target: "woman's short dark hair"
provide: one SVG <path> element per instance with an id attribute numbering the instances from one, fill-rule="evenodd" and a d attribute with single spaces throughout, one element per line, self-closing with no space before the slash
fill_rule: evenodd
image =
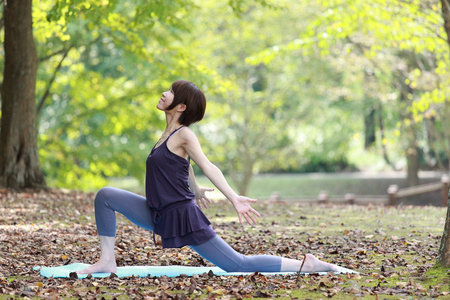
<path id="1" fill-rule="evenodd" d="M 189 81 L 184 80 L 180 80 L 173 83 L 171 88 L 174 94 L 174 98 L 172 104 L 166 109 L 170 110 L 174 108 L 179 104 L 186 104 L 186 109 L 179 118 L 179 122 L 183 125 L 188 126 L 193 123 L 200 121 L 203 117 L 205 112 L 206 106 L 206 99 L 203 92 L 193 83 Z"/>

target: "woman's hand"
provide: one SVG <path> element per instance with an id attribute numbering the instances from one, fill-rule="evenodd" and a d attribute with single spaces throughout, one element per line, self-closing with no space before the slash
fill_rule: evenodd
<path id="1" fill-rule="evenodd" d="M 256 199 L 252 199 L 244 196 L 239 196 L 232 202 L 233 204 L 235 209 L 238 214 L 239 220 L 242 226 L 243 224 L 243 218 L 251 225 L 256 223 L 256 221 L 255 216 L 260 217 L 260 215 L 256 210 L 252 208 L 250 204 L 258 201 Z"/>
<path id="2" fill-rule="evenodd" d="M 201 208 L 202 206 L 206 209 L 208 208 L 207 204 L 212 202 L 205 194 L 205 192 L 211 192 L 215 190 L 213 188 L 209 188 L 198 186 L 195 191 L 195 200 L 198 206 Z"/>

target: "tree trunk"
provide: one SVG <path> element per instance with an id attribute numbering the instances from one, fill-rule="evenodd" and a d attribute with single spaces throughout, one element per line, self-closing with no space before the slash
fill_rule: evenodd
<path id="1" fill-rule="evenodd" d="M 412 116 L 412 113 L 403 111 L 400 114 L 404 124 L 402 129 L 405 140 L 405 155 L 407 163 L 407 185 L 408 187 L 419 185 L 419 149 L 417 145 L 417 127 Z M 400 101 L 402 105 L 406 107 L 408 102 L 408 96 L 414 93 L 413 89 L 410 85 L 405 83 L 406 75 L 402 75 L 398 77 L 400 88 Z M 409 55 L 407 52 L 405 56 Z"/>
<path id="2" fill-rule="evenodd" d="M 437 260 L 437 264 L 439 265 L 446 266 L 450 266 L 450 240 L 449 236 L 450 230 L 450 201 L 449 201 L 448 200 L 448 205 L 447 212 L 446 221 L 440 247 L 439 250 L 439 254 Z M 448 199 L 450 200 L 450 189 L 448 191 Z"/>
<path id="3" fill-rule="evenodd" d="M 364 145 L 365 149 L 369 149 L 376 141 L 376 111 L 373 104 L 370 104 L 368 108 L 365 109 L 364 114 Z"/>
<path id="4" fill-rule="evenodd" d="M 450 266 L 450 240 L 449 236 L 450 232 L 450 201 L 448 201 L 447 204 L 448 205 L 447 210 L 446 222 L 445 225 L 438 256 L 437 260 L 437 264 L 443 266 Z M 442 15 L 444 22 L 444 29 L 447 34 L 447 42 L 449 46 L 450 51 L 450 5 L 449 0 L 441 0 Z M 450 199 L 450 188 L 448 191 L 448 199 Z"/>
<path id="5" fill-rule="evenodd" d="M 253 176 L 254 159 L 249 157 L 248 156 L 246 160 L 244 163 L 244 167 L 240 182 L 235 182 L 237 185 L 238 189 L 238 193 L 241 195 L 248 195 L 248 192 L 251 180 L 252 180 Z"/>
<path id="6" fill-rule="evenodd" d="M 381 102 L 379 102 L 378 113 L 378 124 L 380 131 L 381 146 L 384 160 L 393 170 L 397 170 L 396 166 L 390 161 L 388 154 L 387 147 L 385 141 L 385 136 L 383 116 L 383 107 Z"/>
<path id="7" fill-rule="evenodd" d="M 406 148 L 405 152 L 407 163 L 407 186 L 409 187 L 416 186 L 420 183 L 418 174 L 419 172 L 419 149 L 417 145 L 417 141 L 416 126 L 413 125 L 409 128 L 409 132 L 405 135 L 408 135 L 407 140 L 408 138 L 407 144 L 408 142 L 407 150 Z"/>
<path id="8" fill-rule="evenodd" d="M 35 89 L 38 61 L 32 28 L 32 0 L 9 0 L 4 2 L 3 8 L 4 26 L 4 48 L 5 54 L 3 83 L 1 92 L 2 100 L 2 113 L 0 139 L 0 186 L 10 188 L 19 189 L 29 187 L 45 187 L 45 180 L 40 167 L 37 148 L 36 109 Z"/>

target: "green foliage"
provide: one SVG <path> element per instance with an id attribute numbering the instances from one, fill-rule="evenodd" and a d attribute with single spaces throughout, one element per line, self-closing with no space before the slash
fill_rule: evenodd
<path id="1" fill-rule="evenodd" d="M 354 95 L 357 100 L 367 103 L 369 107 L 379 107 L 378 112 L 385 124 L 377 124 L 379 134 L 384 134 L 378 144 L 383 146 L 385 156 L 387 146 L 394 150 L 400 134 L 396 134 L 397 129 L 402 132 L 414 132 L 419 137 L 421 132 L 429 132 L 416 141 L 411 140 L 412 134 L 400 136 L 407 152 L 411 144 L 419 144 L 430 157 L 425 164 L 429 167 L 438 166 L 443 170 L 448 169 L 444 165 L 445 160 L 432 153 L 446 153 L 447 160 L 450 155 L 449 136 L 445 129 L 450 125 L 447 117 L 449 112 L 448 91 L 448 45 L 445 36 L 439 1 L 413 1 L 403 2 L 384 0 L 365 2 L 332 1 L 323 0 L 313 2 L 317 5 L 314 17 L 305 30 L 301 31 L 298 38 L 266 49 L 248 58 L 248 62 L 253 64 L 272 62 L 279 54 L 298 53 L 309 56 L 315 51 L 348 69 L 342 72 L 353 77 L 352 82 L 346 82 L 344 86 L 349 87 L 355 83 L 361 85 L 360 94 Z M 411 90 L 407 95 L 402 95 L 405 86 Z M 368 98 L 373 99 L 371 104 L 367 102 Z M 354 78 L 359 74 L 365 77 Z M 388 111 L 382 107 L 388 107 Z"/>
<path id="2" fill-rule="evenodd" d="M 38 95 L 43 96 L 49 87 L 48 82 L 57 71 L 56 79 L 50 87 L 50 96 L 46 99 L 39 123 L 39 139 L 41 163 L 52 185 L 86 189 L 97 188 L 105 184 L 105 178 L 113 176 L 133 176 L 143 181 L 146 157 L 163 126 L 161 116 L 157 114 L 154 108 L 161 92 L 169 88 L 172 81 L 182 77 L 202 81 L 209 72 L 202 66 L 193 66 L 187 53 L 178 43 L 177 36 L 188 30 L 184 20 L 186 12 L 194 7 L 191 3 L 177 2 L 154 4 L 98 1 L 57 1 L 49 11 L 50 4 L 38 3 L 35 7 L 36 37 L 39 42 L 39 52 L 42 59 L 37 87 Z M 53 28 L 55 33 L 47 36 L 47 28 Z M 69 51 L 65 58 L 59 49 Z M 63 59 L 61 66 L 58 70 L 57 65 Z M 152 16 L 148 20 L 144 15 Z"/>
<path id="3" fill-rule="evenodd" d="M 182 78 L 194 81 L 204 90 L 208 100 L 207 116 L 200 126 L 195 126 L 208 157 L 231 175 L 242 192 L 254 173 L 276 171 L 309 171 L 349 169 L 357 159 L 349 157 L 352 153 L 390 158 L 393 166 L 401 166 L 407 130 L 416 130 L 424 166 L 444 169 L 450 155 L 448 86 L 448 47 L 445 42 L 439 3 L 435 0 L 424 3 L 417 1 L 400 2 L 387 0 L 357 2 L 320 0 L 303 2 L 286 0 L 282 1 L 183 1 L 53 0 L 33 2 L 34 31 L 40 59 L 37 87 L 37 103 L 43 107 L 39 116 L 39 140 L 41 163 L 51 185 L 85 189 L 103 186 L 106 177 L 131 176 L 143 180 L 145 158 L 164 126 L 163 115 L 153 109 L 159 96 L 175 80 Z M 361 141 L 365 133 L 364 122 L 371 112 L 374 117 L 375 140 L 365 154 Z M 408 86 L 413 91 L 400 102 L 401 86 Z"/>

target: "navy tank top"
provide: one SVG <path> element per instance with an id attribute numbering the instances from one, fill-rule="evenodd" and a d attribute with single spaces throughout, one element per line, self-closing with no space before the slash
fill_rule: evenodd
<path id="1" fill-rule="evenodd" d="M 208 219 L 194 201 L 195 195 L 189 188 L 189 161 L 170 151 L 167 146 L 167 142 L 173 135 L 184 127 L 183 126 L 171 133 L 167 139 L 157 147 L 155 145 L 147 159 L 146 164 L 146 196 L 147 202 L 152 212 L 152 217 L 154 225 L 154 232 L 162 237 L 162 244 L 164 248 L 178 248 L 188 245 L 198 245 L 207 241 L 216 235 L 210 224 Z"/>

